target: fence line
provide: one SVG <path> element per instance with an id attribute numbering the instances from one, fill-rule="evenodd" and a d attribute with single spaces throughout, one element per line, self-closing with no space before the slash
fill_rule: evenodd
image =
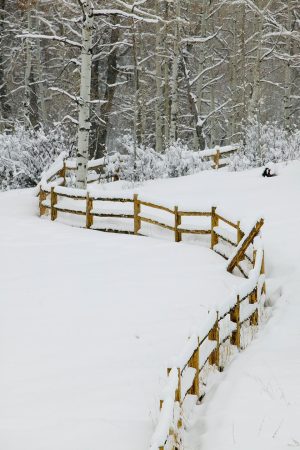
<path id="1" fill-rule="evenodd" d="M 174 365 L 167 370 L 166 387 L 160 401 L 160 410 L 158 422 L 151 440 L 151 450 L 165 450 L 182 448 L 181 442 L 184 402 L 189 394 L 200 400 L 203 395 L 200 379 L 205 367 L 213 366 L 218 369 L 222 369 L 220 358 L 221 350 L 227 342 L 241 350 L 241 330 L 244 323 L 256 328 L 259 322 L 259 309 L 264 303 L 266 293 L 264 267 L 264 254 L 260 232 L 263 222 L 262 218 L 249 230 L 242 230 L 240 222 L 229 219 L 214 206 L 208 211 L 183 211 L 178 206 L 170 207 L 141 198 L 136 194 L 131 197 L 108 197 L 82 190 L 68 188 L 60 185 L 66 178 L 59 163 L 55 173 L 51 172 L 51 176 L 40 185 L 39 200 L 40 216 L 50 213 L 51 221 L 56 220 L 59 212 L 85 216 L 85 228 L 93 228 L 95 217 L 108 218 L 128 219 L 132 221 L 132 231 L 126 231 L 136 235 L 140 234 L 143 222 L 171 231 L 174 235 L 175 242 L 181 242 L 183 234 L 210 235 L 210 245 L 212 249 L 228 260 L 227 267 L 228 272 L 238 269 L 246 279 L 242 287 L 223 303 L 218 311 L 211 311 L 199 328 L 188 340 L 181 354 L 177 357 Z M 95 208 L 95 202 L 130 203 L 134 209 L 132 213 L 121 213 L 112 211 L 102 212 Z M 210 228 L 187 227 L 182 225 L 182 219 L 187 217 L 206 217 L 210 219 Z M 144 207 L 170 215 L 170 221 L 152 217 L 142 212 Z M 71 206 L 59 206 L 59 197 L 69 199 L 73 202 Z M 229 256 L 224 253 L 221 242 L 231 246 L 233 250 Z M 124 231 L 107 227 L 102 231 L 120 232 Z M 84 202 L 76 207 L 76 201 Z M 225 223 L 227 229 L 222 228 L 221 223 Z"/>
<path id="2" fill-rule="evenodd" d="M 230 145 L 222 147 L 217 146 L 213 149 L 205 150 L 197 153 L 203 161 L 211 162 L 211 168 L 218 170 L 224 167 L 228 166 L 230 156 L 239 150 L 239 145 Z M 106 167 L 110 158 L 114 159 L 116 155 L 105 157 L 99 159 L 88 161 L 88 184 L 95 182 L 105 181 L 110 182 L 120 180 L 120 173 L 118 170 L 114 173 L 110 175 L 105 174 Z M 61 163 L 61 166 L 58 172 L 62 185 L 65 185 L 67 175 L 77 170 L 77 163 L 75 159 L 66 159 L 66 153 L 63 153 L 64 157 L 59 159 Z M 51 179 L 56 177 L 57 173 L 47 177 L 43 181 L 49 182 L 54 181 Z M 121 155 L 120 163 L 124 162 L 128 155 Z"/>

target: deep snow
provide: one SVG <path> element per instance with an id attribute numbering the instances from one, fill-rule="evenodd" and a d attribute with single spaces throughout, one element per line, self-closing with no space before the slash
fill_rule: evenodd
<path id="1" fill-rule="evenodd" d="M 191 329 L 207 311 L 206 305 L 217 302 L 221 295 L 229 294 L 232 275 L 225 274 L 222 259 L 206 248 L 140 237 L 115 235 L 80 229 L 39 219 L 32 190 L 0 194 L 1 214 L 0 231 L 2 238 L 1 252 L 0 349 L 0 448 L 7 450 L 76 450 L 104 448 L 114 450 L 140 450 L 148 447 L 156 418 L 159 396 L 168 364 L 183 346 Z M 209 290 L 209 296 L 202 295 Z"/>
<path id="2" fill-rule="evenodd" d="M 206 248 L 188 243 L 176 244 L 167 240 L 104 234 L 40 220 L 36 215 L 36 202 L 31 191 L 16 191 L 0 195 L 1 213 L 0 231 L 2 238 L 0 320 L 0 448 L 7 450 L 92 450 L 100 448 L 111 450 L 139 450 L 148 448 L 156 417 L 159 392 L 169 360 L 181 350 L 190 331 L 211 306 L 221 301 L 239 280 L 225 272 L 224 260 Z M 186 436 L 188 450 L 263 449 L 282 449 L 300 445 L 299 422 L 300 413 L 299 302 L 300 274 L 298 233 L 300 222 L 298 199 L 300 188 L 300 162 L 280 167 L 278 177 L 267 179 L 261 177 L 261 169 L 243 173 L 207 172 L 179 179 L 154 181 L 130 190 L 162 202 L 199 210 L 219 205 L 230 216 L 249 222 L 262 214 L 266 221 L 263 233 L 266 255 L 268 290 L 274 303 L 271 317 L 252 344 L 232 362 L 225 372 L 217 376 L 202 404 L 196 408 Z M 125 195 L 123 182 L 100 187 L 106 193 L 120 191 Z"/>

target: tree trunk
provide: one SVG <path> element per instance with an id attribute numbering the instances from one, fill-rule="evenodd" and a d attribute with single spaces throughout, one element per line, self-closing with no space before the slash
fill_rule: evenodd
<path id="1" fill-rule="evenodd" d="M 259 105 L 261 94 L 261 83 L 260 79 L 261 75 L 261 67 L 262 47 L 263 25 L 263 19 L 262 14 L 256 14 L 255 18 L 257 25 L 257 31 L 258 35 L 257 42 L 257 50 L 256 57 L 254 65 L 253 74 L 253 81 L 251 97 L 250 96 L 249 112 L 250 118 L 257 117 L 259 116 Z"/>
<path id="2" fill-rule="evenodd" d="M 6 0 L 0 0 L 0 131 L 5 129 L 5 123 L 7 119 L 9 119 L 11 113 L 11 109 L 9 104 L 7 100 L 7 89 L 5 73 L 4 61 L 5 59 L 2 52 L 4 51 L 4 45 L 3 45 L 5 26 L 4 27 Z"/>
<path id="3" fill-rule="evenodd" d="M 197 97 L 193 94 L 191 85 L 190 74 L 187 65 L 186 56 L 183 59 L 183 69 L 187 87 L 188 94 L 188 98 L 191 112 L 193 117 L 194 124 L 197 141 L 197 150 L 205 150 L 206 144 L 203 129 L 203 121 L 200 116 L 198 109 L 197 102 Z"/>
<path id="4" fill-rule="evenodd" d="M 174 52 L 172 64 L 172 69 L 171 92 L 171 107 L 170 130 L 170 142 L 172 143 L 176 141 L 178 137 L 178 123 L 179 103 L 178 80 L 180 57 L 180 0 L 176 0 L 176 18 L 175 25 L 174 48 Z"/>
<path id="5" fill-rule="evenodd" d="M 31 89 L 30 85 L 32 81 L 32 42 L 28 37 L 26 40 L 26 61 L 24 81 L 24 124 L 26 128 L 32 127 L 31 118 Z M 32 33 L 32 13 L 30 9 L 28 9 L 27 14 L 27 21 L 28 33 Z"/>
<path id="6" fill-rule="evenodd" d="M 81 77 L 80 90 L 79 113 L 78 141 L 77 150 L 77 160 L 76 183 L 77 188 L 85 189 L 87 184 L 87 167 L 89 155 L 89 138 L 91 125 L 90 120 L 90 106 L 91 84 L 92 52 L 92 44 L 93 36 L 92 32 L 93 28 L 93 10 L 91 4 L 91 0 L 86 0 L 86 2 L 82 4 L 83 12 L 82 41 L 81 64 Z"/>
<path id="7" fill-rule="evenodd" d="M 284 91 L 284 127 L 287 131 L 291 131 L 292 126 L 291 125 L 291 106 L 290 102 L 291 94 L 291 62 L 292 46 L 292 42 L 290 34 L 287 36 L 286 50 L 287 58 L 285 62 L 285 68 Z M 289 33 L 293 30 L 292 29 L 292 9 L 291 0 L 287 0 L 287 9 L 288 7 L 287 16 L 287 29 Z"/>
<path id="8" fill-rule="evenodd" d="M 97 143 L 94 148 L 94 154 L 95 158 L 100 158 L 104 156 L 109 125 L 109 116 L 112 109 L 114 97 L 116 89 L 116 84 L 118 73 L 117 68 L 118 50 L 118 46 L 114 45 L 119 41 L 120 32 L 120 28 L 118 27 L 119 19 L 117 16 L 112 16 L 112 23 L 113 27 L 111 31 L 110 42 L 112 49 L 109 53 L 107 59 L 107 65 L 106 84 L 104 96 L 104 102 L 100 108 L 100 116 L 102 120 L 98 125 L 97 136 Z M 99 93 L 98 84 L 98 68 L 96 64 L 95 69 L 95 78 L 97 75 L 97 82 L 94 86 L 94 98 L 98 98 Z"/>
<path id="9" fill-rule="evenodd" d="M 162 120 L 162 99 L 163 95 L 162 90 L 162 60 L 161 56 L 162 50 L 162 32 L 161 25 L 162 24 L 158 23 L 156 29 L 156 53 L 155 57 L 156 67 L 156 92 L 155 115 L 155 138 L 156 142 L 155 147 L 157 152 L 162 152 L 163 150 Z M 159 0 L 156 0 L 156 13 L 159 17 L 160 13 Z"/>

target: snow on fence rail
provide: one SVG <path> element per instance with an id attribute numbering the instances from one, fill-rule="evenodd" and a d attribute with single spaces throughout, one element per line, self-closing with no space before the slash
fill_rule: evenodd
<path id="1" fill-rule="evenodd" d="M 136 194 L 131 197 L 112 196 L 104 198 L 102 193 L 94 193 L 88 190 L 73 189 L 55 185 L 55 181 L 61 180 L 61 163 L 56 163 L 56 180 L 52 170 L 47 181 L 43 179 L 40 185 L 39 202 L 40 216 L 50 213 L 51 220 L 56 220 L 59 212 L 84 216 L 86 228 L 94 228 L 94 217 L 131 220 L 132 225 L 131 232 L 109 227 L 99 228 L 104 231 L 121 232 L 128 232 L 136 235 L 140 234 L 143 222 L 168 230 L 173 233 L 175 242 L 181 242 L 183 234 L 209 235 L 211 248 L 228 260 L 227 271 L 239 270 L 246 279 L 245 283 L 223 302 L 218 311 L 211 311 L 204 321 L 188 340 L 182 351 L 168 370 L 164 391 L 161 396 L 159 418 L 150 445 L 150 450 L 165 450 L 182 448 L 181 443 L 185 402 L 188 398 L 201 399 L 203 395 L 201 384 L 201 378 L 204 368 L 212 366 L 222 370 L 220 352 L 227 342 L 241 350 L 241 328 L 245 324 L 256 327 L 259 321 L 259 309 L 264 303 L 266 294 L 264 268 L 264 254 L 260 232 L 263 222 L 261 218 L 247 230 L 242 230 L 240 222 L 230 219 L 215 206 L 208 211 L 184 211 L 176 206 L 157 204 L 151 200 L 139 198 Z M 187 217 L 208 217 L 210 221 L 210 228 L 182 226 L 182 219 Z M 103 209 L 103 204 L 130 204 L 133 212 L 126 212 L 113 208 Z M 162 213 L 164 218 L 154 216 L 157 212 Z M 149 214 L 149 210 L 154 211 L 154 215 Z"/>
<path id="2" fill-rule="evenodd" d="M 120 174 L 117 170 L 113 175 L 105 175 L 105 169 L 108 164 L 115 162 L 115 160 L 119 158 L 119 162 L 124 161 L 127 156 L 116 153 L 99 159 L 88 161 L 88 183 L 104 181 L 118 181 L 120 178 Z M 74 172 L 77 168 L 77 163 L 75 159 L 67 159 L 67 155 L 66 152 L 62 152 L 52 166 L 42 175 L 42 182 L 50 183 L 56 176 L 59 172 L 59 181 L 61 184 L 65 184 L 67 174 Z M 213 149 L 205 150 L 197 153 L 202 160 L 207 161 L 211 161 L 211 167 L 214 169 L 219 169 L 228 165 L 228 156 L 229 156 L 239 150 L 239 145 L 228 145 L 221 147 L 217 146 Z"/>

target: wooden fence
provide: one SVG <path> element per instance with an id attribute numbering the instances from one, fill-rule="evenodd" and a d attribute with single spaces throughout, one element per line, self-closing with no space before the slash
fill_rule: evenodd
<path id="1" fill-rule="evenodd" d="M 187 396 L 193 396 L 197 399 L 201 399 L 203 395 L 200 379 L 204 368 L 210 366 L 221 369 L 220 354 L 222 348 L 227 342 L 241 350 L 241 331 L 243 324 L 257 328 L 259 320 L 259 307 L 264 304 L 266 291 L 264 269 L 264 255 L 260 233 L 264 220 L 259 220 L 246 230 L 241 229 L 241 223 L 228 218 L 214 206 L 209 211 L 185 211 L 176 206 L 157 204 L 149 200 L 141 198 L 136 194 L 131 197 L 107 197 L 87 191 L 52 185 L 55 180 L 60 184 L 63 178 L 60 165 L 55 176 L 52 174 L 49 181 L 40 185 L 39 206 L 41 217 L 49 212 L 52 221 L 57 220 L 58 214 L 65 213 L 84 216 L 86 228 L 94 228 L 95 217 L 130 220 L 133 228 L 128 232 L 137 235 L 141 233 L 143 222 L 172 232 L 174 242 L 180 242 L 183 235 L 207 235 L 210 239 L 210 245 L 212 249 L 228 260 L 227 270 L 232 273 L 236 268 L 247 279 L 240 289 L 223 303 L 218 311 L 210 312 L 204 322 L 187 342 L 181 354 L 177 357 L 175 365 L 167 370 L 166 387 L 160 401 L 160 411 L 157 425 L 151 441 L 151 450 L 181 449 L 181 439 L 183 424 L 183 412 L 184 402 Z M 131 212 L 102 211 L 94 205 L 99 203 L 110 202 L 128 204 L 132 208 Z M 188 217 L 208 217 L 210 227 L 187 227 L 181 223 Z M 166 220 L 143 211 L 144 209 L 169 215 L 170 220 Z M 98 230 L 114 232 L 125 232 L 116 228 L 105 227 Z M 60 206 L 60 198 L 72 200 L 71 204 Z M 223 243 L 230 249 L 230 254 L 225 253 Z"/>
<path id="2" fill-rule="evenodd" d="M 202 160 L 210 162 L 213 169 L 220 169 L 227 166 L 229 159 L 228 157 L 239 150 L 239 145 L 229 145 L 222 147 L 218 146 L 210 150 L 205 150 L 197 153 Z M 108 159 L 106 158 L 101 158 L 96 160 L 92 160 L 88 162 L 88 184 L 95 182 L 99 182 L 103 181 L 110 182 L 117 181 L 121 178 L 119 172 L 106 176 L 105 171 Z M 76 160 L 68 159 L 67 160 L 66 155 L 60 159 L 60 170 L 58 171 L 61 184 L 66 185 L 66 177 L 77 170 Z M 57 172 L 52 172 L 50 167 L 50 175 L 45 174 L 44 181 L 48 183 L 57 178 Z M 125 154 L 122 158 L 126 158 Z M 110 157 L 113 158 L 114 154 Z"/>

